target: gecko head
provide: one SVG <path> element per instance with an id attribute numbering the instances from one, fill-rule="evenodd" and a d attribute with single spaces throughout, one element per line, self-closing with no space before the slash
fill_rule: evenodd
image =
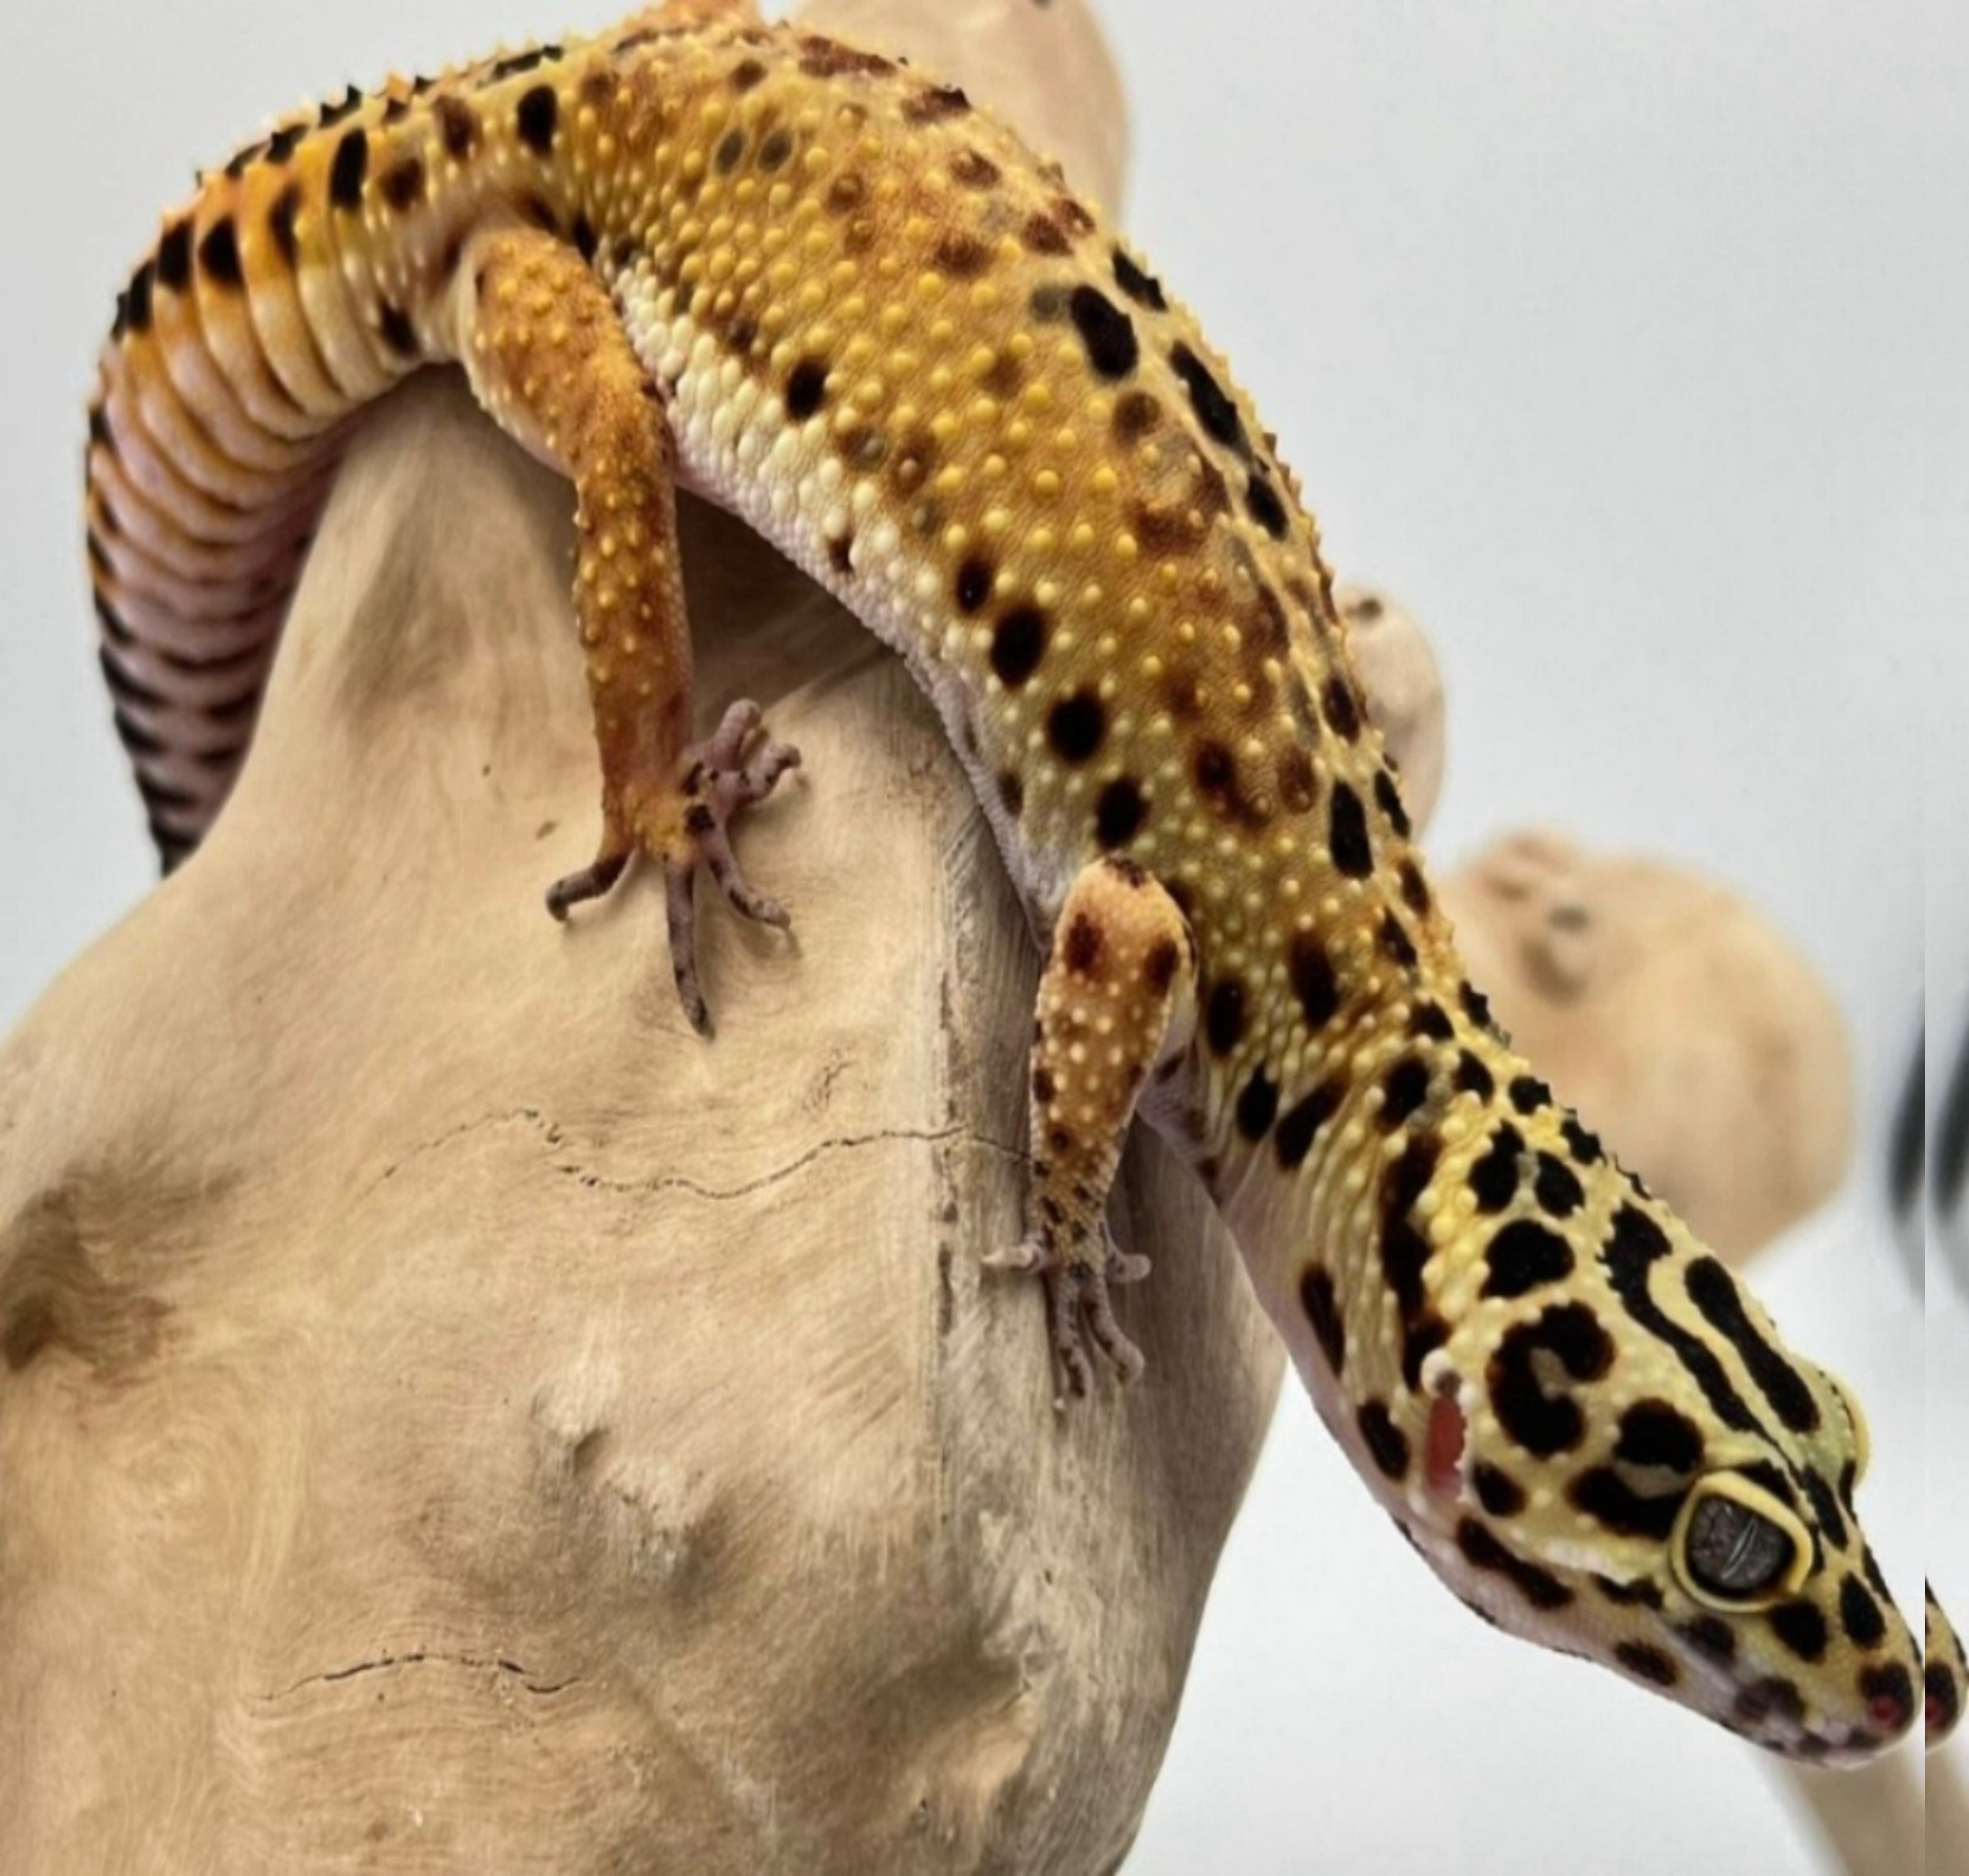
<path id="1" fill-rule="evenodd" d="M 1870 1448 L 1864 1419 L 1849 1392 L 1823 1370 L 1786 1351 L 1757 1304 L 1670 1217 L 1630 1197 L 1619 1204 L 1593 1263 L 1564 1300 L 1478 1301 L 1421 1366 L 1412 1446 L 1418 1458 L 1397 1482 L 1393 1508 L 1423 1554 L 1465 1602 L 1498 1627 L 1607 1666 L 1782 1755 L 1820 1764 L 1856 1763 L 1889 1748 L 1909 1731 L 1921 1706 L 1922 1655 L 1888 1591 L 1854 1508 Z"/>

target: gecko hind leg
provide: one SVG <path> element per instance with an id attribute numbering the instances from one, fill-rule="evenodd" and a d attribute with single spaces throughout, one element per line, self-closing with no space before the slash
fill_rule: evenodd
<path id="1" fill-rule="evenodd" d="M 711 1029 L 696 964 L 694 879 L 702 867 L 742 916 L 783 929 L 790 922 L 784 908 L 748 884 L 732 852 L 728 825 L 741 808 L 764 799 L 800 760 L 796 750 L 762 735 L 760 707 L 748 700 L 732 704 L 710 737 L 691 744 L 692 655 L 676 523 L 675 446 L 667 416 L 605 288 L 576 250 L 540 230 L 500 225 L 475 237 L 459 274 L 453 313 L 456 347 L 479 402 L 511 436 L 573 480 L 577 496 L 577 575 L 574 593 L 602 770 L 602 829 L 595 860 L 550 887 L 547 908 L 561 921 L 575 905 L 606 895 L 639 854 L 663 869 L 673 972 L 686 1016 L 702 1034 Z"/>
<path id="2" fill-rule="evenodd" d="M 1140 1373 L 1143 1359 L 1116 1320 L 1111 1288 L 1147 1277 L 1149 1260 L 1120 1250 L 1107 1225 L 1106 1207 L 1137 1101 L 1154 1066 L 1188 1047 L 1195 1025 L 1196 953 L 1187 922 L 1170 896 L 1142 868 L 1123 859 L 1092 862 L 1075 879 L 1062 908 L 1040 986 L 1032 1056 L 1030 1099 L 1032 1159 L 1023 1240 L 984 1260 L 991 1268 L 1038 1274 L 1046 1286 L 1051 1349 L 1072 1392 L 1085 1395 L 1093 1382 L 1089 1342 L 1124 1382 Z"/>

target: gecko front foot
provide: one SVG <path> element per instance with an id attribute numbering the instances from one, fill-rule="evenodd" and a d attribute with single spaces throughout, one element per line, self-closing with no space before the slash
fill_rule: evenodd
<path id="1" fill-rule="evenodd" d="M 1120 1251 L 1103 1222 L 1097 1226 L 1100 1249 L 1078 1243 L 1059 1249 L 1053 1232 L 1033 1235 L 1010 1250 L 988 1256 L 983 1261 L 991 1268 L 1039 1275 L 1046 1291 L 1051 1347 L 1073 1395 L 1083 1398 L 1090 1392 L 1094 1372 L 1088 1351 L 1089 1339 L 1124 1384 L 1137 1378 L 1144 1369 L 1144 1357 L 1119 1327 L 1113 1311 L 1109 1285 L 1140 1281 L 1150 1273 L 1147 1258 Z"/>
<path id="2" fill-rule="evenodd" d="M 563 922 L 572 906 L 607 893 L 637 851 L 657 861 L 663 868 L 670 946 L 677 990 L 687 1018 L 700 1034 L 709 1035 L 712 1024 L 696 966 L 694 886 L 698 868 L 706 868 L 735 909 L 744 917 L 784 930 L 791 922 L 783 908 L 746 882 L 730 844 L 728 827 L 738 810 L 770 796 L 782 776 L 801 763 L 797 749 L 760 734 L 762 713 L 757 703 L 743 699 L 731 705 L 713 736 L 684 750 L 674 782 L 621 808 L 608 804 L 601 855 L 592 864 L 557 881 L 546 895 L 548 910 Z"/>

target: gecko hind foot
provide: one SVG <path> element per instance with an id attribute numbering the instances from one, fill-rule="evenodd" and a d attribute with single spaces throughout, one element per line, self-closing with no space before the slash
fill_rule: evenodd
<path id="1" fill-rule="evenodd" d="M 790 916 L 777 901 L 751 887 L 730 845 L 729 821 L 739 810 L 771 795 L 782 776 L 801 764 L 797 748 L 759 735 L 763 714 L 756 701 L 741 700 L 731 705 L 712 737 L 686 750 L 680 762 L 680 780 L 651 802 L 632 831 L 608 834 L 601 858 L 554 883 L 546 896 L 549 912 L 563 922 L 572 906 L 605 894 L 621 876 L 632 854 L 640 851 L 660 862 L 665 876 L 667 916 L 673 973 L 685 1015 L 700 1034 L 710 1035 L 712 1022 L 697 974 L 694 881 L 699 866 L 707 870 L 735 910 L 747 919 L 783 930 L 790 927 Z"/>
<path id="2" fill-rule="evenodd" d="M 1094 1374 L 1088 1344 L 1100 1351 L 1124 1385 L 1139 1377 L 1146 1365 L 1140 1351 L 1121 1330 L 1114 1313 L 1109 1287 L 1142 1281 L 1151 1269 L 1148 1258 L 1121 1251 L 1102 1225 L 1105 1253 L 1096 1257 L 1056 1251 L 1040 1238 L 1030 1237 L 1010 1250 L 988 1256 L 983 1260 L 989 1268 L 1039 1275 L 1046 1297 L 1050 1346 L 1072 1395 L 1083 1398 L 1091 1391 Z"/>

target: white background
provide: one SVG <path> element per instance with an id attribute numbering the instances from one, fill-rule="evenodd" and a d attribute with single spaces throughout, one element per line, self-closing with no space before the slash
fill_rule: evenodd
<path id="1" fill-rule="evenodd" d="M 1969 764 L 1956 739 L 1969 690 L 1969 33 L 1960 8 L 1850 0 L 1601 0 L 1583 8 L 1474 0 L 1426 8 L 1393 0 L 1108 0 L 1138 125 L 1131 229 L 1236 364 L 1304 482 L 1340 569 L 1391 585 L 1430 628 L 1452 696 L 1451 778 L 1431 843 L 1441 867 L 1504 828 L 1555 821 L 1590 844 L 1675 855 L 1737 885 L 1791 934 L 1832 983 L 1856 1037 L 1865 1139 L 1856 1175 L 1835 1210 L 1773 1253 L 1758 1280 L 1791 1339 L 1852 1380 L 1873 1417 L 1877 1460 L 1862 1507 L 1905 1608 L 1917 1611 L 1923 1554 L 1922 1314 L 1893 1256 L 1880 1198 L 1880 1132 L 1919 1019 L 1925 915 L 1932 985 L 1955 1013 L 1969 1007 L 1969 889 L 1957 854 Z M 1821 1868 L 1808 1834 L 1749 1748 L 1606 1676 L 1493 1636 L 1433 1587 L 1292 1392 L 1224 1563 L 1173 1748 L 1130 1871 L 1792 1871 Z M 0 303 L 6 604 L 0 663 L 0 1028 L 151 882 L 152 860 L 95 670 L 77 520 L 83 399 L 113 291 L 195 161 L 219 159 L 275 108 L 395 66 L 431 66 L 528 34 L 605 24 L 606 7 L 543 18 L 539 0 L 184 0 L 167 8 L 22 4 L 11 7 L 0 180 L 8 261 Z M 1943 1462 L 1969 1437 L 1969 1330 L 1931 1281 L 1930 1362 L 1936 1576 L 1969 1614 L 1969 1511 L 1948 1506 Z M 1924 899 L 1924 786 L 1932 850 L 1954 873 Z"/>

